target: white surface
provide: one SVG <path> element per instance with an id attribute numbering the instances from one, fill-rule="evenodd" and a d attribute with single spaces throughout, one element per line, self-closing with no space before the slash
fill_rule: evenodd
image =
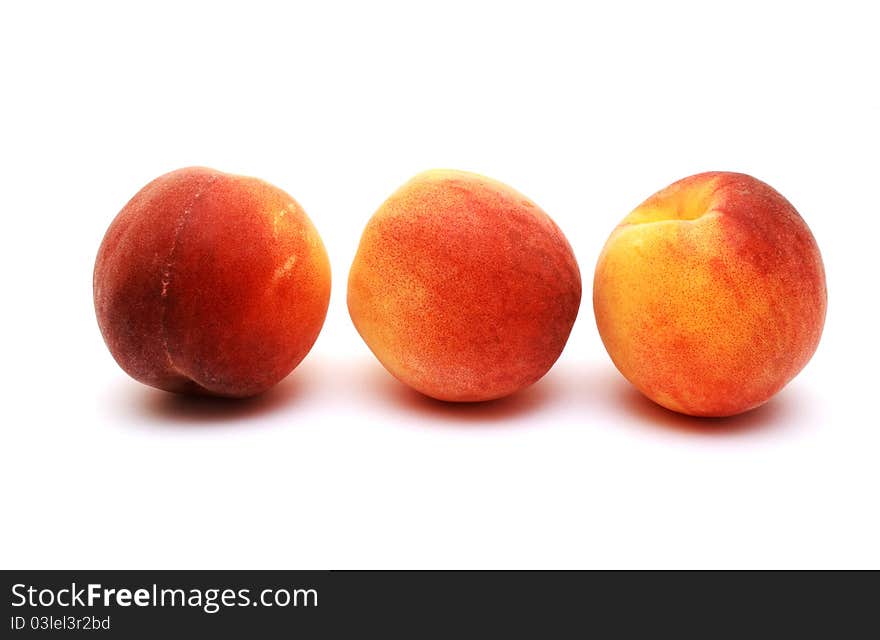
<path id="1" fill-rule="evenodd" d="M 880 113 L 877 66 L 880 55 L 872 4 L 740 3 L 610 3 L 602 10 L 572 2 L 490 3 L 474 2 L 314 3 L 304 9 L 258 4 L 9 3 L 0 7 L 0 191 L 4 242 L 2 488 L 0 566 L 45 568 L 642 567 L 880 567 L 880 426 L 876 417 L 878 188 Z M 616 372 L 598 338 L 590 303 L 592 271 L 601 246 L 620 218 L 652 192 L 683 176 L 709 169 L 741 170 L 767 181 L 792 200 L 812 228 L 825 257 L 830 297 L 825 335 L 814 359 L 792 384 L 763 409 L 720 424 L 679 417 L 643 401 Z M 279 388 L 249 405 L 187 402 L 130 381 L 109 356 L 93 318 L 91 279 L 94 256 L 107 226 L 128 198 L 154 176 L 193 163 L 261 177 L 289 191 L 314 219 L 332 258 L 334 286 L 328 319 L 313 352 Z M 534 199 L 560 224 L 577 253 L 586 287 L 580 314 L 563 358 L 544 380 L 516 397 L 489 406 L 442 406 L 413 395 L 387 375 L 355 333 L 345 309 L 346 275 L 364 223 L 386 196 L 413 174 L 430 167 L 467 168 L 507 182 Z"/>

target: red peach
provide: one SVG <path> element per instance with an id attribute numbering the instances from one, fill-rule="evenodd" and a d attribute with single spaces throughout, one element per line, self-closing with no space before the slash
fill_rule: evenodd
<path id="1" fill-rule="evenodd" d="M 172 392 L 238 397 L 252 396 L 267 390 L 289 374 L 310 350 L 322 327 L 328 305 L 330 288 L 329 262 L 320 237 L 301 207 L 285 192 L 258 179 L 227 174 L 205 168 L 186 168 L 163 175 L 149 183 L 130 200 L 111 224 L 99 249 L 94 272 L 94 302 L 100 330 L 115 360 L 130 376 L 146 384 Z"/>
<path id="2" fill-rule="evenodd" d="M 348 308 L 357 330 L 382 364 L 398 379 L 430 397 L 450 401 L 480 401 L 504 397 L 535 382 L 549 370 L 563 349 L 577 314 L 581 295 L 580 273 L 573 253 L 561 230 L 538 206 L 512 188 L 488 178 L 460 171 L 436 170 L 418 175 L 393 194 L 368 222 L 350 272 L 348 287 Z"/>
<path id="3" fill-rule="evenodd" d="M 824 323 L 827 293 L 822 259 L 812 233 L 794 207 L 774 189 L 751 176 L 736 173 L 712 172 L 688 177 L 656 193 L 628 215 L 610 236 L 599 258 L 594 277 L 594 309 L 599 332 L 610 356 L 620 372 L 646 396 L 671 410 L 698 416 L 729 416 L 757 407 L 777 393 L 807 364 L 817 347 Z"/>

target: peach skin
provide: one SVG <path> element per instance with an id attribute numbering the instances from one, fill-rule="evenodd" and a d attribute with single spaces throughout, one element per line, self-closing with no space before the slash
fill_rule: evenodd
<path id="1" fill-rule="evenodd" d="M 651 196 L 624 219 L 606 242 L 595 270 L 593 301 L 598 330 L 609 354 L 619 371 L 648 398 L 671 410 L 690 415 L 719 417 L 737 414 L 759 406 L 779 391 L 805 366 L 817 348 L 825 319 L 827 294 L 822 258 L 812 233 L 793 206 L 770 186 L 746 174 L 711 172 L 688 177 Z"/>
<path id="2" fill-rule="evenodd" d="M 348 307 L 355 327 L 382 365 L 399 380 L 428 396 L 445 401 L 485 401 L 504 397 L 534 383 L 548 371 L 564 348 L 577 314 L 581 296 L 580 274 L 572 250 L 559 228 L 537 205 L 507 185 L 476 174 L 450 170 L 434 170 L 420 174 L 401 187 L 379 208 L 364 230 L 348 281 Z"/>
<path id="3" fill-rule="evenodd" d="M 330 267 L 321 238 L 300 206 L 285 192 L 260 180 L 197 167 L 173 171 L 150 182 L 128 202 L 109 227 L 97 255 L 94 273 L 94 301 L 99 326 L 113 357 L 128 374 L 142 383 L 172 392 L 242 397 L 260 394 L 287 376 L 309 351 L 320 332 L 328 306 L 330 287 Z"/>

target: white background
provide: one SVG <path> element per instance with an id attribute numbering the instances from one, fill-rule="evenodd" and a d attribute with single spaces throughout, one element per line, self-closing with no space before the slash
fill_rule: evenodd
<path id="1" fill-rule="evenodd" d="M 880 423 L 877 419 L 877 262 L 880 113 L 878 23 L 870 3 L 647 3 L 469 2 L 313 2 L 299 8 L 279 3 L 4 3 L 0 12 L 0 214 L 3 225 L 3 328 L 0 565 L 7 568 L 778 567 L 880 567 Z M 712 169 L 745 171 L 774 185 L 798 207 L 824 251 L 830 308 L 820 350 L 799 377 L 765 407 L 730 421 L 699 421 L 660 410 L 631 390 L 610 362 L 597 335 L 590 302 L 593 267 L 601 246 L 620 218 L 647 196 L 680 177 Z M 249 404 L 183 400 L 129 380 L 108 354 L 93 316 L 91 278 L 95 252 L 111 219 L 137 190 L 160 173 L 193 164 L 262 177 L 293 194 L 317 224 L 332 259 L 334 287 L 324 332 L 303 364 L 274 390 Z M 373 358 L 350 324 L 345 304 L 346 277 L 363 225 L 385 197 L 412 175 L 433 166 L 477 171 L 508 183 L 538 202 L 564 229 L 580 261 L 585 295 L 571 339 L 557 366 L 537 385 L 506 401 L 476 406 L 448 406 L 422 399 L 393 380 Z"/>

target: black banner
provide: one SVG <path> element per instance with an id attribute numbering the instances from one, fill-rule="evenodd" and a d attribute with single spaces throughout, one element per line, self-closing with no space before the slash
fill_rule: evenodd
<path id="1" fill-rule="evenodd" d="M 452 637 L 491 637 L 508 630 L 541 638 L 584 637 L 602 631 L 598 637 L 648 637 L 661 633 L 692 633 L 700 637 L 789 635 L 801 627 L 825 637 L 860 637 L 876 625 L 877 586 L 873 575 L 848 573 L 598 572 L 335 571 L 331 572 L 279 571 L 3 571 L 5 637 L 86 637 L 150 638 L 165 637 L 315 638 L 360 637 L 419 637 L 443 634 Z"/>

